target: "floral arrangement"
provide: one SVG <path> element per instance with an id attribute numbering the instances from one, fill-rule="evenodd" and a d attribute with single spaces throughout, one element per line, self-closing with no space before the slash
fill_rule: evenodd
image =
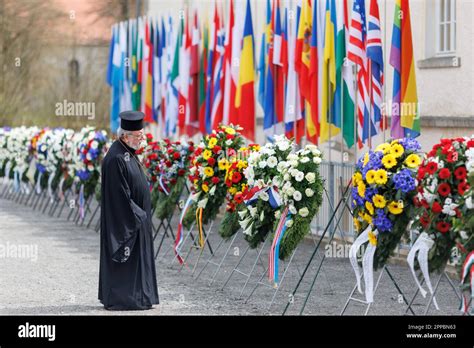
<path id="1" fill-rule="evenodd" d="M 244 196 L 248 190 L 248 186 L 244 171 L 248 165 L 247 159 L 249 155 L 259 150 L 260 146 L 257 144 L 251 144 L 247 147 L 242 147 L 238 152 L 238 156 L 233 157 L 222 165 L 226 167 L 225 182 L 228 189 L 226 198 L 227 202 L 226 211 L 219 227 L 219 234 L 225 239 L 232 237 L 240 229 L 239 218 L 239 212 L 245 209 Z"/>
<path id="2" fill-rule="evenodd" d="M 374 151 L 370 151 L 358 160 L 352 180 L 352 202 L 354 217 L 354 225 L 359 236 L 370 227 L 368 231 L 368 242 L 376 248 L 373 265 L 375 269 L 384 266 L 404 235 L 407 236 L 407 227 L 415 214 L 412 202 L 416 194 L 417 175 L 422 159 L 420 152 L 421 148 L 420 144 L 414 139 L 404 138 L 380 144 Z"/>
<path id="3" fill-rule="evenodd" d="M 34 179 L 36 182 L 36 189 L 39 194 L 41 189 L 46 187 L 49 175 L 46 169 L 48 147 L 45 141 L 51 131 L 48 129 L 40 129 L 31 139 L 29 149 L 30 155 L 34 161 L 34 165 L 36 166 L 36 174 Z"/>
<path id="4" fill-rule="evenodd" d="M 156 208 L 156 216 L 162 220 L 171 218 L 175 210 L 177 204 L 186 185 L 186 180 L 189 168 L 191 154 L 194 153 L 194 143 L 191 141 L 177 141 L 173 142 L 166 138 L 163 142 L 162 154 L 159 167 L 159 171 L 156 176 L 157 180 L 155 186 L 158 198 Z"/>
<path id="5" fill-rule="evenodd" d="M 285 223 L 280 235 L 278 235 L 278 227 L 275 235 L 274 244 L 279 248 L 278 257 L 283 260 L 290 256 L 302 239 L 309 233 L 311 221 L 318 211 L 322 203 L 322 198 L 324 186 L 324 181 L 319 172 L 319 168 L 322 161 L 322 154 L 316 145 L 307 145 L 303 148 L 295 153 L 291 153 L 287 156 L 287 160 L 280 165 L 281 171 L 280 178 L 282 206 L 276 216 L 280 223 Z"/>
<path id="6" fill-rule="evenodd" d="M 418 172 L 418 193 L 414 199 L 415 206 L 419 207 L 418 217 L 414 223 L 414 228 L 424 231 L 434 243 L 429 252 L 429 271 L 441 271 L 450 258 L 457 236 L 453 226 L 456 218 L 460 218 L 463 201 L 463 197 L 469 189 L 469 185 L 467 181 L 466 156 L 466 150 L 474 145 L 473 139 L 464 138 L 456 138 L 454 139 L 441 139 L 440 143 L 436 144 L 428 154 Z"/>
<path id="7" fill-rule="evenodd" d="M 135 150 L 139 152 L 139 156 L 143 157 L 142 161 L 144 165 L 147 169 L 147 175 L 151 181 L 151 199 L 152 207 L 155 208 L 159 197 L 158 193 L 157 184 L 159 176 L 161 169 L 161 159 L 163 155 L 162 150 L 163 146 L 162 142 L 158 141 L 154 141 L 152 134 L 148 133 L 146 135 L 146 145 L 143 149 Z"/>
<path id="8" fill-rule="evenodd" d="M 31 161 L 30 150 L 30 142 L 33 136 L 38 133 L 39 129 L 36 127 L 32 127 L 28 128 L 23 126 L 21 127 L 14 128 L 10 131 L 10 135 L 7 139 L 6 147 L 9 154 L 10 172 L 10 178 L 14 179 L 16 189 L 20 189 L 20 182 L 26 182 L 28 179 L 26 173 Z"/>
<path id="9" fill-rule="evenodd" d="M 216 216 L 221 206 L 224 202 L 228 189 L 225 183 L 228 162 L 237 155 L 237 151 L 242 147 L 244 140 L 239 131 L 242 129 L 238 126 L 229 125 L 231 126 L 220 125 L 219 128 L 203 138 L 192 157 L 191 161 L 192 165 L 189 172 L 189 179 L 192 184 L 192 202 L 186 211 L 182 221 L 184 227 L 189 228 L 194 221 L 196 221 L 200 232 L 200 242 L 202 247 L 204 242 L 202 230 L 202 226 L 213 220 Z"/>
<path id="10" fill-rule="evenodd" d="M 73 138 L 75 153 L 73 153 L 73 162 L 69 167 L 70 173 L 74 178 L 83 188 L 85 197 L 88 197 L 95 192 L 95 188 L 100 178 L 100 165 L 103 157 L 107 149 L 107 134 L 104 130 L 100 131 L 96 131 L 93 127 L 84 127 L 81 131 L 75 134 Z"/>
<path id="11" fill-rule="evenodd" d="M 7 147 L 7 142 L 10 135 L 11 128 L 6 127 L 2 127 L 1 129 L 0 127 L 0 176 L 3 177 L 7 174 L 6 171 L 7 163 L 9 159 L 9 153 Z"/>
<path id="12" fill-rule="evenodd" d="M 287 157 L 293 150 L 293 144 L 287 137 L 276 135 L 273 143 L 267 143 L 261 147 L 259 151 L 253 152 L 248 156 L 248 167 L 243 171 L 249 188 L 244 192 L 243 197 L 245 204 L 244 208 L 239 213 L 239 223 L 243 230 L 244 236 L 251 248 L 255 248 L 266 239 L 268 233 L 273 231 L 276 218 L 275 214 L 275 210 L 279 209 L 278 188 L 281 184 L 282 180 L 280 176 L 285 164 Z"/>

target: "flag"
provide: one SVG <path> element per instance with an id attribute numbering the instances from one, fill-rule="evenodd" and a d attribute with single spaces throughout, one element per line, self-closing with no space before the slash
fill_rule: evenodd
<path id="1" fill-rule="evenodd" d="M 199 121 L 199 129 L 202 134 L 206 134 L 206 93 L 207 89 L 206 82 L 207 64 L 208 44 L 208 39 L 209 31 L 208 27 L 207 22 L 203 24 L 203 50 L 200 56 L 200 67 L 198 77 L 198 89 Z"/>
<path id="2" fill-rule="evenodd" d="M 310 53 L 309 83 L 310 88 L 309 93 L 309 106 L 307 110 L 306 129 L 307 127 L 307 140 L 315 144 L 318 144 L 318 137 L 320 133 L 319 114 L 319 93 L 318 89 L 319 71 L 318 42 L 317 24 L 318 12 L 318 7 L 316 3 L 313 8 L 311 32 Z"/>
<path id="3" fill-rule="evenodd" d="M 118 72 L 120 65 L 120 51 L 118 39 L 118 25 L 112 25 L 112 34 L 109 53 L 109 60 L 107 72 L 107 82 L 111 87 L 111 98 L 110 121 L 110 127 L 112 132 L 116 132 L 119 126 L 120 100 L 120 93 L 118 77 Z"/>
<path id="4" fill-rule="evenodd" d="M 138 64 L 138 52 L 139 48 L 138 33 L 138 20 L 134 19 L 132 22 L 132 38 L 131 72 L 132 98 L 132 106 L 133 110 L 139 110 L 140 104 L 140 92 Z"/>
<path id="5" fill-rule="evenodd" d="M 198 96 L 199 58 L 199 49 L 200 37 L 198 20 L 197 9 L 195 9 L 194 16 L 194 22 L 191 34 L 192 35 L 190 51 L 190 68 L 189 91 L 188 95 L 189 97 L 188 109 L 189 111 L 187 115 L 188 118 L 186 123 L 187 125 L 186 133 L 190 138 L 199 131 L 199 123 Z"/>
<path id="6" fill-rule="evenodd" d="M 365 6 L 365 0 L 355 0 L 353 5 L 348 52 L 348 59 L 355 63 L 358 69 L 357 76 L 357 116 L 358 122 L 357 133 L 358 139 L 357 139 L 359 148 L 363 147 L 363 142 L 369 138 L 369 113 L 370 103 L 368 91 L 367 61 L 366 48 L 366 29 Z"/>
<path id="7" fill-rule="evenodd" d="M 162 95 L 161 94 L 161 69 L 162 45 L 160 37 L 160 33 L 159 24 L 157 21 L 154 21 L 153 28 L 153 43 L 154 53 L 153 57 L 154 61 L 153 66 L 153 116 L 154 122 L 160 123 L 159 117 L 161 110 Z"/>
<path id="8" fill-rule="evenodd" d="M 283 35 L 281 22 L 280 5 L 280 0 L 276 0 L 274 24 L 273 54 L 271 58 L 274 66 L 274 74 L 275 112 L 274 112 L 276 124 L 275 130 L 278 134 L 282 134 L 284 131 L 284 95 L 285 77 L 284 66 L 282 58 Z"/>
<path id="9" fill-rule="evenodd" d="M 127 64 L 127 34 L 128 30 L 127 26 L 127 22 L 124 21 L 119 24 L 120 35 L 119 36 L 120 58 L 119 79 L 120 110 L 120 112 L 124 111 L 128 111 L 132 109 L 131 98 L 131 93 L 130 86 L 127 75 L 128 71 Z"/>
<path id="10" fill-rule="evenodd" d="M 215 36 L 216 42 L 214 55 L 215 63 L 213 75 L 212 101 L 211 116 L 211 129 L 217 129 L 220 123 L 222 123 L 223 117 L 223 110 L 224 102 L 223 98 L 224 78 L 224 72 L 223 68 L 224 60 L 224 31 L 221 25 L 221 21 L 216 10 L 217 19 L 216 17 L 216 34 Z"/>
<path id="11" fill-rule="evenodd" d="M 234 19 L 234 7 L 233 0 L 231 0 L 229 4 L 229 11 L 226 34 L 225 35 L 224 62 L 224 94 L 223 117 L 223 123 L 225 124 L 236 123 L 237 115 L 237 111 L 235 108 L 235 97 L 237 80 L 234 76 L 233 72 L 232 55 L 234 50 L 234 46 L 238 46 L 234 42 L 234 32 L 236 29 Z"/>
<path id="12" fill-rule="evenodd" d="M 151 38 L 151 33 L 152 29 L 151 26 L 151 22 L 147 21 L 145 24 L 145 39 L 147 50 L 147 56 L 145 61 L 147 66 L 146 71 L 145 100 L 145 112 L 144 122 L 154 123 L 153 116 L 153 73 L 154 53 L 153 46 Z"/>
<path id="13" fill-rule="evenodd" d="M 355 97 L 355 81 L 353 71 L 353 63 L 349 59 L 345 59 L 345 63 L 342 65 L 343 85 L 342 89 L 343 107 L 343 118 L 342 122 L 343 134 L 344 139 L 348 148 L 351 148 L 355 142 L 355 107 L 354 103 Z M 349 28 L 348 11 L 347 4 L 348 0 L 343 0 L 343 17 L 344 23 L 341 35 L 343 35 L 344 45 L 343 51 L 345 56 L 347 57 L 347 51 L 349 38 L 348 34 Z M 337 10 L 341 12 L 341 9 Z"/>
<path id="14" fill-rule="evenodd" d="M 149 54 L 149 50 L 150 50 L 146 36 L 148 26 L 147 21 L 145 17 L 139 19 L 139 42 L 141 49 L 139 52 L 139 64 L 140 102 L 140 111 L 145 112 L 146 93 L 147 87 L 148 68 Z"/>
<path id="15" fill-rule="evenodd" d="M 278 123 L 275 112 L 275 88 L 274 84 L 275 66 L 273 63 L 273 50 L 275 14 L 274 16 L 275 5 L 271 11 L 270 26 L 267 26 L 267 31 L 266 35 L 267 47 L 266 71 L 265 76 L 266 79 L 265 84 L 265 91 L 264 114 L 263 127 L 266 135 L 270 140 L 274 134 L 278 134 L 276 128 L 277 123 Z M 270 2 L 267 0 L 267 6 L 270 6 Z"/>
<path id="16" fill-rule="evenodd" d="M 299 88 L 297 75 L 295 69 L 295 60 L 296 40 L 301 12 L 301 2 L 296 9 L 296 16 L 295 27 L 287 26 L 288 44 L 287 51 L 288 49 L 288 67 L 286 89 L 285 112 L 285 134 L 289 139 L 294 138 L 297 143 L 301 143 L 301 139 L 305 133 L 304 125 L 305 126 L 304 120 L 301 108 L 301 98 Z"/>
<path id="17" fill-rule="evenodd" d="M 337 88 L 336 71 L 335 40 L 336 31 L 335 0 L 326 0 L 325 19 L 325 27 L 324 52 L 322 76 L 321 114 L 320 121 L 320 141 L 322 144 L 339 133 L 340 129 L 333 125 L 334 121 L 333 119 L 336 109 L 334 104 L 335 102 L 335 96 Z"/>
<path id="18" fill-rule="evenodd" d="M 238 122 L 241 127 L 243 127 L 242 134 L 248 139 L 254 141 L 255 139 L 255 106 L 254 83 L 255 78 L 254 61 L 254 40 L 251 9 L 250 0 L 247 0 L 246 12 L 244 24 L 243 38 L 240 65 L 239 81 L 236 96 L 236 105 L 239 109 L 239 115 Z"/>
<path id="19" fill-rule="evenodd" d="M 408 137 L 418 137 L 421 131 L 420 124 L 415 71 L 410 17 L 409 0 L 396 0 L 395 9 L 395 15 L 393 27 L 391 52 L 390 55 L 390 63 L 394 68 L 393 96 L 391 130 L 391 136 L 395 138 Z M 403 12 L 403 16 L 399 15 Z"/>
<path id="20" fill-rule="evenodd" d="M 181 26 L 183 29 L 183 36 L 181 39 L 179 50 L 179 80 L 178 103 L 178 119 L 180 136 L 186 133 L 188 108 L 188 99 L 190 75 L 190 56 L 191 42 L 189 30 L 189 20 L 184 21 L 184 18 L 181 18 Z M 186 19 L 188 16 L 186 13 Z"/>
<path id="21" fill-rule="evenodd" d="M 212 129 L 212 122 L 211 117 L 213 101 L 213 91 L 214 85 L 213 78 L 213 74 L 215 66 L 215 53 L 217 41 L 217 35 L 218 25 L 219 19 L 217 11 L 217 4 L 215 4 L 214 19 L 210 29 L 209 36 L 209 49 L 207 57 L 206 86 L 205 118 L 205 133 L 207 134 L 211 133 Z"/>
<path id="22" fill-rule="evenodd" d="M 166 133 L 166 106 L 167 88 L 168 66 L 169 66 L 168 61 L 168 50 L 167 43 L 169 42 L 167 36 L 167 32 L 165 28 L 165 22 L 162 16 L 161 27 L 161 76 L 160 74 L 161 82 L 161 132 L 164 137 Z"/>
<path id="23" fill-rule="evenodd" d="M 371 120 L 374 125 L 379 125 L 375 129 L 376 133 L 378 128 L 382 130 L 380 126 L 382 122 L 382 106 L 383 72 L 383 55 L 381 35 L 379 9 L 377 0 L 371 0 L 368 24 L 367 43 L 367 56 L 369 60 L 371 76 L 368 77 L 371 79 Z"/>
<path id="24" fill-rule="evenodd" d="M 183 28 L 183 20 L 181 19 L 177 34 L 177 36 L 173 38 L 174 49 L 170 47 L 170 55 L 171 69 L 169 76 L 167 88 L 168 90 L 168 96 L 166 120 L 166 133 L 168 137 L 176 133 L 176 128 L 178 123 L 179 91 L 180 84 L 179 79 L 179 58 L 180 48 L 182 44 Z M 170 28 L 172 28 L 172 20 L 170 16 Z"/>

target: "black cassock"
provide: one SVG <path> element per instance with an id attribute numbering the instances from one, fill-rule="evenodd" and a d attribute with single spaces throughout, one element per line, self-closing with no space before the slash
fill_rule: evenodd
<path id="1" fill-rule="evenodd" d="M 153 247 L 153 241 L 151 223 L 151 202 L 149 188 L 145 175 L 137 160 L 133 156 L 134 150 L 118 139 L 112 145 L 102 163 L 100 264 L 99 279 L 99 299 L 106 309 L 119 310 L 148 309 L 154 304 L 159 303 Z"/>

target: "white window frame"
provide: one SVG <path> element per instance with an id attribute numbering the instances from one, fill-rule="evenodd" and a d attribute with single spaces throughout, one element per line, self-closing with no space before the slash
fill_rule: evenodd
<path id="1" fill-rule="evenodd" d="M 456 15 L 456 0 L 436 0 L 435 17 L 435 22 L 436 44 L 435 43 L 436 50 L 436 56 L 452 56 L 456 51 L 456 22 L 457 24 Z M 447 48 L 446 46 L 442 51 L 441 49 L 441 26 L 444 26 L 445 29 L 443 34 L 444 36 L 444 44 L 446 45 L 448 41 L 447 38 L 447 31 L 446 29 L 449 25 L 450 29 L 450 36 L 449 41 L 451 46 Z M 442 4 L 444 7 L 444 14 L 445 18 L 441 18 L 441 8 Z M 450 12 L 451 18 L 446 18 L 449 5 L 450 7 Z"/>

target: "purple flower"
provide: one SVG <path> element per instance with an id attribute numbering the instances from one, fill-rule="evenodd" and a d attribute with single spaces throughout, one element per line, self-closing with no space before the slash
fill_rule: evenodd
<path id="1" fill-rule="evenodd" d="M 408 138 L 404 138 L 399 140 L 399 143 L 404 147 L 405 151 L 410 151 L 415 152 L 421 150 L 421 146 L 417 140 L 416 139 Z"/>
<path id="2" fill-rule="evenodd" d="M 90 177 L 90 173 L 86 170 L 80 170 L 77 172 L 77 176 L 83 181 L 85 181 Z"/>
<path id="3" fill-rule="evenodd" d="M 352 188 L 352 195 L 353 201 L 356 201 L 356 204 L 359 206 L 363 206 L 364 204 L 364 200 L 358 193 L 357 188 Z"/>
<path id="4" fill-rule="evenodd" d="M 391 230 L 393 226 L 392 221 L 388 218 L 383 209 L 376 209 L 376 216 L 373 220 L 373 223 L 379 232 L 384 232 L 389 231 Z"/>
<path id="5" fill-rule="evenodd" d="M 415 180 L 413 176 L 413 174 L 410 170 L 405 168 L 406 169 L 403 169 L 399 172 L 394 175 L 393 180 L 395 187 L 397 190 L 401 190 L 403 193 L 407 193 L 411 191 L 415 190 Z"/>

